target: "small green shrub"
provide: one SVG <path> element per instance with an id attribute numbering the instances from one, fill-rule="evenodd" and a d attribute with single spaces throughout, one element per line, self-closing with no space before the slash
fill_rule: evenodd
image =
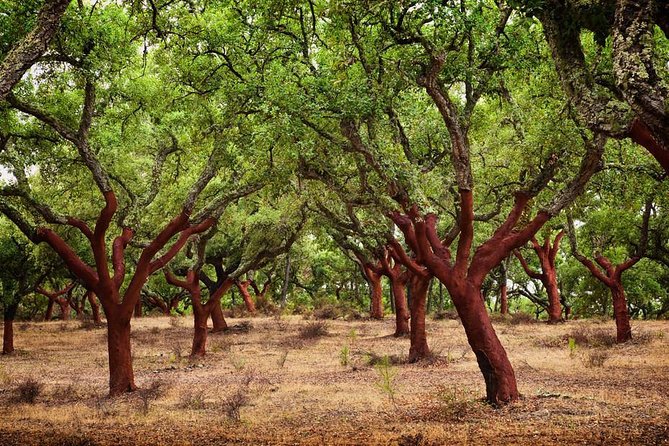
<path id="1" fill-rule="evenodd" d="M 340 364 L 343 366 L 347 366 L 350 362 L 350 350 L 348 346 L 344 345 L 340 351 L 339 356 L 340 360 Z"/>
<path id="2" fill-rule="evenodd" d="M 376 386 L 385 394 L 393 405 L 396 405 L 396 390 L 394 382 L 397 374 L 396 368 L 392 366 L 390 358 L 386 355 L 375 367 L 376 370 L 379 376 Z"/>

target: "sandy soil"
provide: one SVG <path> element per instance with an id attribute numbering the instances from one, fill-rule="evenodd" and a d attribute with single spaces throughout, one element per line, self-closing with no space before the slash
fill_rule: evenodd
<path id="1" fill-rule="evenodd" d="M 206 445 L 235 444 L 328 445 L 333 444 L 432 445 L 455 444 L 590 445 L 669 444 L 669 321 L 635 323 L 636 342 L 624 346 L 587 346 L 606 343 L 615 332 L 613 322 L 575 321 L 560 325 L 496 323 L 496 328 L 516 370 L 522 401 L 498 410 L 483 404 L 484 383 L 458 320 L 428 321 L 428 341 L 436 356 L 430 361 L 407 365 L 408 339 L 389 336 L 393 331 L 392 317 L 382 321 L 328 321 L 327 336 L 303 340 L 299 331 L 312 322 L 297 317 L 230 319 L 231 331 L 210 335 L 207 359 L 189 363 L 187 356 L 191 340 L 190 319 L 144 318 L 133 322 L 133 351 L 136 380 L 143 390 L 117 399 L 107 399 L 106 330 L 84 328 L 80 322 L 18 323 L 16 329 L 17 354 L 0 358 L 0 445 Z M 42 388 L 33 404 L 17 401 L 18 389 L 32 378 Z M 370 365 L 388 355 L 391 365 Z M 568 337 L 578 340 L 570 349 Z"/>

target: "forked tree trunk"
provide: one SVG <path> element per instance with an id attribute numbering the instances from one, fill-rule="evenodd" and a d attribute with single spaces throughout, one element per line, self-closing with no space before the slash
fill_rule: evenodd
<path id="1" fill-rule="evenodd" d="M 616 322 L 616 328 L 617 334 L 616 338 L 618 343 L 623 343 L 632 339 L 632 330 L 631 328 L 626 296 L 622 283 L 618 281 L 619 282 L 614 282 L 610 288 L 612 296 L 615 322 Z"/>
<path id="2" fill-rule="evenodd" d="M 475 355 L 486 384 L 486 390 L 487 400 L 492 404 L 499 404 L 517 400 L 519 396 L 514 370 L 503 347 L 496 334 L 484 305 L 479 286 L 464 279 L 457 288 L 449 291 L 463 325 L 469 343 Z"/>
<path id="3" fill-rule="evenodd" d="M 635 256 L 620 264 L 614 266 L 607 258 L 601 255 L 597 255 L 595 260 L 601 269 L 586 257 L 574 251 L 574 256 L 585 266 L 589 269 L 593 276 L 609 288 L 612 296 L 614 312 L 614 316 L 616 323 L 616 339 L 618 343 L 623 343 L 632 339 L 632 334 L 629 314 L 626 297 L 622 280 L 622 273 L 636 264 L 642 258 L 639 256 Z M 643 225 L 647 225 L 646 221 Z"/>
<path id="4" fill-rule="evenodd" d="M 404 336 L 410 333 L 409 320 L 411 316 L 410 315 L 407 303 L 406 292 L 406 280 L 399 278 L 394 279 L 390 277 L 392 297 L 394 301 L 394 305 L 396 320 L 396 329 L 394 335 L 397 337 Z"/>
<path id="5" fill-rule="evenodd" d="M 426 308 L 427 296 L 431 279 L 431 276 L 422 277 L 414 274 L 410 281 L 411 293 L 411 328 L 410 343 L 409 362 L 414 362 L 430 357 L 430 351 L 427 343 L 426 330 Z"/>
<path id="6" fill-rule="evenodd" d="M 109 363 L 109 396 L 115 396 L 138 389 L 134 381 L 134 374 L 132 366 L 131 341 L 130 335 L 131 331 L 130 317 L 124 317 L 118 314 L 119 311 L 108 311 L 106 315 L 107 317 L 107 328 Z"/>
<path id="7" fill-rule="evenodd" d="M 547 311 L 549 319 L 548 323 L 555 323 L 562 322 L 562 310 L 559 289 L 557 279 L 556 258 L 559 248 L 559 244 L 565 233 L 564 231 L 560 231 L 551 244 L 550 233 L 546 237 L 542 246 L 535 237 L 531 238 L 533 248 L 539 260 L 541 267 L 541 272 L 533 271 L 529 266 L 522 255 L 519 251 L 515 251 L 515 255 L 520 261 L 523 268 L 530 277 L 540 280 L 546 290 L 548 298 L 548 304 Z"/>
<path id="8" fill-rule="evenodd" d="M 14 341 L 13 325 L 19 303 L 17 302 L 12 302 L 8 304 L 7 303 L 4 312 L 4 318 L 3 341 L 3 354 L 10 354 L 14 352 L 14 346 L 13 339 Z"/>

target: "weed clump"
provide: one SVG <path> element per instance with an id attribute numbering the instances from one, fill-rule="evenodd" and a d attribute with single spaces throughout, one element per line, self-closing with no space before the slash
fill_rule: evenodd
<path id="1" fill-rule="evenodd" d="M 302 339 L 315 339 L 329 335 L 328 327 L 329 328 L 327 323 L 323 321 L 313 321 L 315 322 L 310 322 L 303 326 L 299 330 L 299 337 Z"/>
<path id="2" fill-rule="evenodd" d="M 206 408 L 205 395 L 204 390 L 193 390 L 181 394 L 179 401 L 178 407 L 182 409 L 195 410 L 202 410 Z"/>
<path id="3" fill-rule="evenodd" d="M 223 408 L 227 417 L 232 420 L 237 422 L 241 420 L 240 410 L 249 404 L 250 400 L 248 393 L 248 386 L 242 386 L 237 389 L 233 394 L 224 400 L 223 404 Z"/>
<path id="4" fill-rule="evenodd" d="M 607 329 L 603 328 L 577 327 L 574 327 L 569 334 L 565 335 L 564 340 L 565 341 L 569 342 L 569 339 L 573 339 L 576 345 L 582 346 L 597 347 L 603 348 L 607 347 L 611 347 L 616 344 L 616 339 Z"/>
<path id="5" fill-rule="evenodd" d="M 584 356 L 583 361 L 585 366 L 589 368 L 596 368 L 603 367 L 605 362 L 610 357 L 609 352 L 602 350 L 594 350 L 589 352 Z"/>
<path id="6" fill-rule="evenodd" d="M 28 378 L 17 385 L 15 390 L 15 394 L 13 399 L 15 403 L 34 404 L 42 392 L 43 388 L 43 384 L 40 382 L 32 378 Z"/>

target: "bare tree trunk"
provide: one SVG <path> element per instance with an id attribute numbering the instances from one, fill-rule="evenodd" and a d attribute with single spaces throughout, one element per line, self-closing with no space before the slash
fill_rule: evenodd
<path id="1" fill-rule="evenodd" d="M 47 308 L 44 319 L 46 321 L 51 321 L 53 318 L 53 314 L 54 300 L 53 300 L 49 298 L 47 306 Z"/>
<path id="2" fill-rule="evenodd" d="M 627 306 L 627 301 L 624 288 L 621 282 L 618 281 L 613 283 L 610 288 L 612 295 L 615 321 L 617 334 L 616 339 L 618 343 L 623 343 L 632 339 L 632 333 L 629 314 Z"/>
<path id="3" fill-rule="evenodd" d="M 117 396 L 137 389 L 134 380 L 134 374 L 132 366 L 131 341 L 130 336 L 131 328 L 130 317 L 124 317 L 118 314 L 118 308 L 113 311 L 107 311 L 107 327 L 110 381 L 109 379 L 110 396 Z"/>
<path id="4" fill-rule="evenodd" d="M 204 357 L 206 353 L 207 331 L 207 321 L 209 314 L 205 306 L 199 305 L 193 305 L 194 325 L 194 331 L 193 342 L 190 357 Z"/>
<path id="5" fill-rule="evenodd" d="M 6 304 L 4 312 L 3 346 L 3 354 L 10 354 L 14 352 L 14 338 L 13 325 L 19 303 L 18 300 L 10 303 Z"/>
<path id="6" fill-rule="evenodd" d="M 101 324 L 100 306 L 98 302 L 94 292 L 88 290 L 87 294 L 88 300 L 90 304 L 92 313 L 93 320 L 95 324 Z"/>
<path id="7" fill-rule="evenodd" d="M 228 328 L 227 322 L 226 322 L 222 311 L 220 302 L 216 303 L 218 304 L 212 306 L 211 315 L 212 323 L 213 325 L 212 332 L 219 332 L 227 330 Z"/>
<path id="8" fill-rule="evenodd" d="M 422 277 L 414 274 L 410 281 L 411 293 L 412 297 L 411 304 L 411 326 L 409 362 L 414 362 L 430 357 L 430 351 L 427 343 L 426 328 L 426 304 L 429 287 L 432 277 L 430 276 Z"/>
<path id="9" fill-rule="evenodd" d="M 61 311 L 61 320 L 65 321 L 69 320 L 70 314 L 70 309 L 69 302 L 65 299 L 60 298 L 57 301 Z"/>
<path id="10" fill-rule="evenodd" d="M 143 316 L 143 312 L 141 298 L 136 304 L 134 310 L 134 317 L 136 318 L 140 318 Z"/>
<path id="11" fill-rule="evenodd" d="M 461 320 L 470 345 L 476 356 L 479 367 L 485 380 L 487 400 L 492 404 L 498 404 L 516 400 L 519 396 L 514 371 L 505 351 L 494 330 L 482 299 L 479 286 L 466 281 L 465 283 L 460 283 L 457 290 L 449 290 Z"/>
<path id="12" fill-rule="evenodd" d="M 237 286 L 241 294 L 245 304 L 246 310 L 250 313 L 255 313 L 256 309 L 255 304 L 249 292 L 248 287 L 251 283 L 247 280 L 248 281 L 242 281 L 237 283 Z"/>
<path id="13" fill-rule="evenodd" d="M 390 277 L 391 285 L 391 291 L 394 303 L 396 319 L 396 329 L 394 335 L 397 337 L 404 336 L 410 333 L 409 320 L 411 316 L 408 308 L 405 289 L 406 289 L 406 281 L 400 278 L 394 279 Z"/>
<path id="14" fill-rule="evenodd" d="M 284 274 L 284 281 L 282 286 L 281 299 L 281 307 L 283 308 L 286 306 L 288 289 L 290 274 L 291 267 L 290 254 L 287 254 L 286 259 L 286 266 Z"/>

